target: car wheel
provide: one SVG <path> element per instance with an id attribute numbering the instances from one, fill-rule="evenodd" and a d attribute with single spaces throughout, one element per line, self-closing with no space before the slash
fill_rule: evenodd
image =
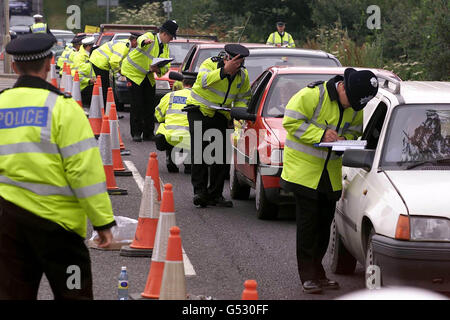
<path id="1" fill-rule="evenodd" d="M 332 259 L 331 268 L 332 272 L 336 274 L 350 274 L 354 273 L 356 266 L 357 261 L 349 252 L 345 247 L 338 232 L 334 219 L 330 230 L 331 234 L 331 255 Z"/>
<path id="2" fill-rule="evenodd" d="M 373 280 L 369 280 L 368 281 L 368 276 L 372 274 L 372 273 L 369 274 L 367 273 L 369 266 L 377 266 L 380 268 L 379 264 L 375 257 L 373 253 L 373 244 L 372 239 L 375 234 L 376 234 L 372 227 L 369 235 L 367 243 L 366 251 L 365 266 L 365 271 L 366 285 L 369 285 L 368 282 L 369 281 L 372 285 L 377 286 L 382 286 L 382 278 L 381 269 L 379 269 L 379 273 L 378 275 L 374 274 L 375 278 Z M 379 284 L 376 283 L 377 280 L 374 280 L 378 277 Z"/>
<path id="3" fill-rule="evenodd" d="M 232 199 L 241 200 L 246 200 L 249 198 L 250 190 L 250 186 L 241 184 L 238 180 L 236 174 L 236 172 L 234 162 L 230 163 L 229 179 L 230 195 Z"/>
<path id="4" fill-rule="evenodd" d="M 278 212 L 278 206 L 270 202 L 266 197 L 262 179 L 261 172 L 260 168 L 258 166 L 257 171 L 256 183 L 255 198 L 255 202 L 257 215 L 257 219 L 268 220 L 277 218 Z"/>

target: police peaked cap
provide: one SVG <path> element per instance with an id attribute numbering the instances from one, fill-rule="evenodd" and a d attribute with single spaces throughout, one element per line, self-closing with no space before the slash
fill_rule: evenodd
<path id="1" fill-rule="evenodd" d="M 53 36 L 46 33 L 39 33 L 37 34 L 27 34 L 17 38 L 11 41 L 6 47 L 6 52 L 13 56 L 14 61 L 22 62 L 39 60 L 47 57 L 53 55 L 51 48 L 56 42 L 56 38 Z"/>
<path id="2" fill-rule="evenodd" d="M 81 41 L 83 45 L 93 45 L 95 42 L 95 38 L 91 36 L 89 37 L 84 38 L 82 41 Z"/>
<path id="3" fill-rule="evenodd" d="M 76 44 L 81 44 L 82 40 L 86 38 L 86 34 L 79 34 L 77 35 L 72 39 L 71 43 Z"/>
<path id="4" fill-rule="evenodd" d="M 236 57 L 234 56 L 240 55 L 240 58 L 244 58 L 250 55 L 249 51 L 246 47 L 239 44 L 226 44 L 224 48 L 227 53 L 232 57 Z"/>
<path id="5" fill-rule="evenodd" d="M 279 21 L 275 24 L 278 26 L 284 26 L 285 24 L 285 22 Z"/>
<path id="6" fill-rule="evenodd" d="M 182 71 L 183 78 L 186 79 L 194 80 L 195 81 L 197 77 L 198 73 L 199 72 L 194 72 Z"/>
<path id="7" fill-rule="evenodd" d="M 344 85 L 347 97 L 349 101 L 351 106 L 354 110 L 358 111 L 364 108 L 367 103 L 377 94 L 378 90 L 378 80 L 374 73 L 368 70 L 364 70 L 358 71 L 352 68 L 347 68 L 344 73 Z"/>
<path id="8" fill-rule="evenodd" d="M 171 20 L 167 20 L 160 28 L 160 30 L 169 33 L 175 40 L 176 38 L 176 34 L 178 27 L 177 23 L 175 21 Z"/>
<path id="9" fill-rule="evenodd" d="M 131 36 L 132 37 L 136 38 L 140 37 L 143 33 L 139 32 L 130 32 Z"/>

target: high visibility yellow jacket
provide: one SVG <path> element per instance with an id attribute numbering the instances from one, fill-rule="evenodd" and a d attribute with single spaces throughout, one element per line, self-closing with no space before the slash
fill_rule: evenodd
<path id="1" fill-rule="evenodd" d="M 333 191 L 338 191 L 342 189 L 342 158 L 329 148 L 315 147 L 314 144 L 320 143 L 326 129 L 329 128 L 337 131 L 339 135 L 349 139 L 355 139 L 361 134 L 363 117 L 362 111 L 356 112 L 351 108 L 342 109 L 337 102 L 337 92 L 331 98 L 326 83 L 311 87 L 306 87 L 295 94 L 287 104 L 283 120 L 283 126 L 287 132 L 283 156 L 283 167 L 281 178 L 286 181 L 297 184 L 316 190 L 325 167 L 328 172 Z"/>
<path id="2" fill-rule="evenodd" d="M 278 32 L 279 31 L 274 31 L 276 32 L 271 33 L 268 38 L 266 42 L 266 44 L 275 46 L 279 45 L 283 47 L 295 48 L 295 43 L 292 37 L 289 33 L 285 32 L 284 33 L 282 37 Z"/>
<path id="3" fill-rule="evenodd" d="M 158 57 L 163 58 L 169 58 L 169 48 L 167 44 L 163 44 L 163 51 L 159 56 L 159 45 L 160 43 L 157 35 L 152 34 L 151 32 L 148 32 L 137 39 L 138 43 L 136 49 L 131 51 L 123 61 L 121 68 L 121 74 L 125 76 L 136 84 L 140 85 L 146 76 L 147 76 L 152 86 L 155 86 L 156 82 L 154 77 L 154 73 L 149 72 L 153 59 Z M 160 72 L 156 75 L 160 77 L 166 73 L 167 73 L 170 67 L 170 63 L 160 68 Z M 143 40 L 150 39 L 154 42 L 143 46 Z"/>
<path id="4" fill-rule="evenodd" d="M 71 70 L 71 74 L 73 78 L 74 77 L 76 72 L 78 71 L 80 83 L 80 91 L 83 91 L 89 84 L 90 79 L 95 78 L 96 78 L 96 75 L 91 62 L 87 61 L 87 62 L 83 63 L 79 66 L 77 70 Z"/>
<path id="5" fill-rule="evenodd" d="M 161 99 L 159 104 L 155 109 L 155 117 L 160 124 L 156 133 L 157 134 L 162 134 L 166 137 L 166 141 L 170 144 L 175 147 L 186 149 L 190 149 L 190 141 L 189 124 L 187 116 L 187 112 L 181 110 L 186 106 L 187 98 L 190 96 L 191 90 L 190 88 L 183 89 L 168 93 Z"/>
<path id="6" fill-rule="evenodd" d="M 131 45 L 129 41 L 110 41 L 105 43 L 101 46 L 93 51 L 89 59 L 91 63 L 100 69 L 107 71 L 112 69 L 115 74 L 120 71 L 121 62 L 125 58 L 129 51 Z"/>
<path id="7" fill-rule="evenodd" d="M 73 62 L 71 66 L 71 69 L 73 69 L 77 70 L 80 65 L 88 61 L 89 59 L 89 52 L 85 50 L 86 49 L 82 46 L 81 46 L 78 52 L 76 52 L 73 56 L 69 57 L 73 59 Z"/>
<path id="8" fill-rule="evenodd" d="M 70 62 L 69 58 L 72 52 L 75 52 L 75 49 L 74 49 L 72 44 L 70 43 L 68 44 L 67 44 L 64 50 L 58 59 L 57 64 L 58 67 L 61 68 L 63 67 L 65 61 L 66 64 L 70 63 Z"/>
<path id="9" fill-rule="evenodd" d="M 200 111 L 206 116 L 213 117 L 216 111 L 224 114 L 230 120 L 230 112 L 216 109 L 222 107 L 228 108 L 235 107 L 241 107 L 246 108 L 251 96 L 249 76 L 247 71 L 244 67 L 236 74 L 233 80 L 221 73 L 222 68 L 218 67 L 219 62 L 215 62 L 212 58 L 208 58 L 200 66 L 196 81 L 193 86 L 191 95 L 187 100 L 187 105 L 196 105 L 200 106 Z"/>
<path id="10" fill-rule="evenodd" d="M 39 22 L 41 23 L 35 23 L 32 25 L 31 25 L 30 29 L 32 33 L 47 33 L 47 24 L 43 23 Z"/>
<path id="11" fill-rule="evenodd" d="M 73 99 L 62 94 L 55 88 L 50 88 L 50 84 L 39 78 L 31 77 L 20 77 L 14 88 L 7 90 L 0 94 L 0 197 L 38 216 L 57 223 L 65 229 L 76 233 L 82 237 L 86 237 L 86 216 L 90 219 L 95 229 L 107 228 L 115 224 L 110 200 L 107 192 L 105 174 L 99 149 L 88 121 L 83 111 Z"/>

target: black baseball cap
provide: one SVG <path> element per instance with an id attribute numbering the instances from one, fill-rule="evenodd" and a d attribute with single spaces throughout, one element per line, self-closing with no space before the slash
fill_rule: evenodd
<path id="1" fill-rule="evenodd" d="M 364 70 L 358 71 L 352 68 L 347 68 L 344 72 L 344 85 L 347 97 L 350 103 L 352 108 L 356 111 L 362 110 L 371 99 L 377 94 L 378 90 L 378 80 L 375 74 L 369 70 Z"/>

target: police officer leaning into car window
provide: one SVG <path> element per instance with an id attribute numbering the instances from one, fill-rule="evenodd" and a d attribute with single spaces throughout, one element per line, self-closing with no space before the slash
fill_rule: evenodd
<path id="1" fill-rule="evenodd" d="M 45 80 L 50 69 L 52 54 L 51 48 L 56 39 L 45 33 L 24 35 L 6 45 L 6 51 L 13 56 L 13 70 L 20 75 L 14 87 L 0 92 L 0 273 L 4 276 L 0 284 L 0 299 L 36 299 L 42 276 L 44 272 L 56 299 L 93 299 L 91 264 L 88 250 L 84 242 L 87 227 L 86 216 L 99 234 L 98 247 L 107 247 L 112 241 L 111 227 L 115 224 L 111 203 L 107 192 L 101 155 L 87 119 L 83 111 L 70 95 L 64 94 Z M 79 283 L 72 286 L 69 278 L 76 271 L 80 276 Z"/>
<path id="2" fill-rule="evenodd" d="M 325 82 L 320 81 L 309 85 L 295 94 L 287 104 L 283 120 L 283 126 L 287 132 L 283 158 L 283 169 L 280 182 L 282 188 L 294 194 L 296 205 L 297 233 L 297 254 L 298 270 L 304 293 L 320 293 L 324 289 L 339 289 L 338 283 L 327 278 L 322 262 L 328 246 L 330 233 L 330 227 L 334 216 L 337 200 L 341 197 L 342 183 L 342 163 L 341 154 L 334 152 L 331 148 L 315 147 L 319 142 L 331 142 L 344 139 L 353 140 L 360 136 L 362 131 L 363 117 L 362 109 L 378 92 L 378 82 L 376 76 L 369 70 L 357 71 L 351 68 L 347 68 L 343 76 L 337 76 Z"/>
<path id="3" fill-rule="evenodd" d="M 186 102 L 188 111 L 189 128 L 191 140 L 191 181 L 193 185 L 194 193 L 193 204 L 204 208 L 208 205 L 228 207 L 233 207 L 232 201 L 225 199 L 222 194 L 225 181 L 228 171 L 226 152 L 229 139 L 226 135 L 226 131 L 231 118 L 230 114 L 231 108 L 246 108 L 251 96 L 248 72 L 243 66 L 244 60 L 249 54 L 249 49 L 239 44 L 228 44 L 224 46 L 225 52 L 224 57 L 214 57 L 206 59 L 201 65 L 196 81 Z M 223 159 L 215 153 L 213 161 L 204 158 L 211 155 L 203 153 L 210 142 L 220 144 L 221 150 L 214 150 L 222 153 Z M 214 141 L 204 142 L 204 133 L 210 129 L 216 129 L 220 131 L 222 142 Z M 199 143 L 202 147 L 196 147 Z"/>

